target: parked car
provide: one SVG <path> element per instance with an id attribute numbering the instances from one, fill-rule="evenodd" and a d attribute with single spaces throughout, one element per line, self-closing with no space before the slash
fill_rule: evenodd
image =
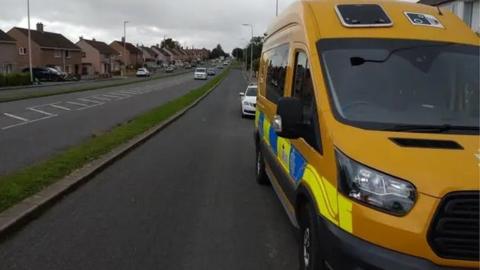
<path id="1" fill-rule="evenodd" d="M 211 76 L 215 76 L 216 74 L 216 73 L 215 69 L 211 68 L 208 68 L 207 71 L 207 75 Z"/>
<path id="2" fill-rule="evenodd" d="M 62 81 L 63 79 L 59 72 L 52 68 L 47 68 L 40 67 L 36 68 L 33 68 L 32 71 L 34 79 L 40 81 Z M 30 72 L 29 68 L 26 68 L 21 71 L 24 73 L 28 73 Z"/>
<path id="3" fill-rule="evenodd" d="M 139 77 L 150 77 L 151 75 L 150 71 L 146 68 L 139 68 L 136 73 L 136 76 Z"/>
<path id="4" fill-rule="evenodd" d="M 62 71 L 62 69 L 58 66 L 48 65 L 45 67 L 53 69 L 56 72 L 61 76 L 64 78 L 67 77 L 68 74 L 66 72 Z"/>
<path id="5" fill-rule="evenodd" d="M 170 66 L 168 66 L 165 70 L 166 73 L 170 73 L 174 72 L 175 68 L 174 70 L 174 67 Z"/>
<path id="6" fill-rule="evenodd" d="M 219 70 L 223 69 L 223 66 L 221 65 L 219 65 L 218 64 L 217 69 L 221 69 Z"/>
<path id="7" fill-rule="evenodd" d="M 187 64 L 183 67 L 186 69 L 190 69 L 193 67 L 189 64 Z"/>
<path id="8" fill-rule="evenodd" d="M 241 114 L 242 118 L 246 117 L 247 116 L 255 116 L 256 109 L 257 93 L 257 85 L 249 85 L 245 91 L 240 93 L 241 101 Z"/>
<path id="9" fill-rule="evenodd" d="M 260 73 L 254 137 L 252 141 L 256 148 L 255 172 L 257 183 L 272 185 L 298 234 L 299 269 L 478 269 L 479 263 L 479 130 L 479 38 L 459 17 L 432 7 L 400 1 L 300 1 L 286 9 L 268 29 L 259 66 Z M 315 48 L 307 50 L 303 44 L 316 44 Z"/>
<path id="10" fill-rule="evenodd" d="M 194 73 L 194 78 L 195 80 L 199 79 L 206 80 L 208 79 L 207 69 L 205 68 L 196 68 L 196 69 Z"/>

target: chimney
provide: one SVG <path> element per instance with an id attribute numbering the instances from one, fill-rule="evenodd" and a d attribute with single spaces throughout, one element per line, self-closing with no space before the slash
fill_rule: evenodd
<path id="1" fill-rule="evenodd" d="M 81 37 L 80 35 L 79 40 L 83 40 L 84 39 L 82 35 Z"/>
<path id="2" fill-rule="evenodd" d="M 97 40 L 95 38 L 91 38 L 93 39 L 91 40 L 95 42 Z"/>
<path id="3" fill-rule="evenodd" d="M 124 43 L 125 43 L 125 37 L 122 37 L 121 42 Z"/>
<path id="4" fill-rule="evenodd" d="M 44 27 L 43 23 L 37 23 L 36 27 L 37 31 L 43 33 L 44 31 Z"/>

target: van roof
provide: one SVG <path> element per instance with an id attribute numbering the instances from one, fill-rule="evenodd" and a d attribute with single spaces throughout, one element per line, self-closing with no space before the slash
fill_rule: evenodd
<path id="1" fill-rule="evenodd" d="M 303 0 L 293 4 L 282 13 L 273 23 L 269 28 L 267 34 L 267 39 L 274 33 L 289 26 L 299 25 L 309 30 L 307 36 L 316 40 L 323 38 L 378 38 L 411 39 L 451 42 L 478 45 L 480 40 L 477 35 L 454 14 L 446 10 L 441 10 L 442 16 L 437 8 L 425 5 L 401 1 L 381 0 L 372 1 L 364 0 Z M 343 25 L 336 11 L 336 5 L 348 5 L 353 5 L 375 4 L 380 5 L 394 25 L 387 27 L 347 27 Z M 419 13 L 434 16 L 443 26 L 442 28 L 422 25 L 415 25 L 410 21 L 405 12 Z"/>

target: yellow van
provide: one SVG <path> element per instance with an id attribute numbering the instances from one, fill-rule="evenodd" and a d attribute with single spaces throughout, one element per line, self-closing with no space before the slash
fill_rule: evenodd
<path id="1" fill-rule="evenodd" d="M 479 267 L 479 73 L 479 37 L 451 12 L 428 6 L 398 1 L 299 1 L 289 7 L 268 29 L 260 62 L 255 129 L 257 183 L 272 185 L 293 224 L 299 228 L 300 235 L 299 256 L 301 269 L 443 269 Z"/>

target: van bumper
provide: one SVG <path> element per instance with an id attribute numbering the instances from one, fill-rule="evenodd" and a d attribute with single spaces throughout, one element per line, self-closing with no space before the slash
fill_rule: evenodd
<path id="1" fill-rule="evenodd" d="M 351 270 L 378 270 L 382 269 L 395 270 L 434 270 L 461 269 L 465 270 L 467 268 L 456 268 L 440 266 L 433 263 L 425 259 L 408 255 L 384 248 L 373 244 L 356 237 L 344 231 L 318 215 L 319 234 L 322 242 L 320 250 L 322 256 L 333 270 Z"/>

